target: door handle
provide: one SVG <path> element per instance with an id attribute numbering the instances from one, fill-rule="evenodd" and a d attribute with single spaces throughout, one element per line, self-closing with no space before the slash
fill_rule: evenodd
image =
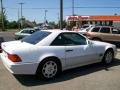
<path id="1" fill-rule="evenodd" d="M 74 50 L 66 50 L 66 52 L 70 52 Z"/>

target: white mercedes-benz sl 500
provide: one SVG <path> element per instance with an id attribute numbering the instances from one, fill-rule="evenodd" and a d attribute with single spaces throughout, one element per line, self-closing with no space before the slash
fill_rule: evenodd
<path id="1" fill-rule="evenodd" d="M 108 64 L 112 62 L 116 54 L 116 46 L 108 43 L 96 41 L 93 41 L 88 39 L 84 36 L 76 32 L 71 31 L 59 30 L 43 30 L 45 31 L 40 31 L 36 32 L 33 34 L 18 41 L 3 42 L 1 46 L 3 51 L 2 51 L 1 55 L 1 59 L 6 68 L 12 73 L 15 74 L 37 74 L 39 77 L 48 79 L 51 78 L 55 77 L 60 71 L 62 71 L 73 68 L 81 66 L 99 62 L 104 62 L 102 63 Z"/>

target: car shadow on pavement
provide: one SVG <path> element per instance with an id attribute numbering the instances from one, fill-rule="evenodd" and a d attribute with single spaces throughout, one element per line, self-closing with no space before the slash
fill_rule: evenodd
<path id="1" fill-rule="evenodd" d="M 47 80 L 43 80 L 39 79 L 32 75 L 14 75 L 17 80 L 23 85 L 28 87 L 31 86 L 36 86 L 48 84 L 57 83 L 69 80 L 82 76 L 86 75 L 99 71 L 103 70 L 107 71 L 111 71 L 112 69 L 110 67 L 116 66 L 120 65 L 120 59 L 115 59 L 113 63 L 109 65 L 104 65 L 100 63 L 93 64 L 77 68 L 73 69 L 67 70 L 63 72 L 57 77 L 53 79 Z"/>

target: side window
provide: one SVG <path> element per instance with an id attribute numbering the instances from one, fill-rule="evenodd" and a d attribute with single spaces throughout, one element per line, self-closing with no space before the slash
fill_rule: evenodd
<path id="1" fill-rule="evenodd" d="M 24 30 L 20 33 L 29 33 L 29 31 L 28 30 Z"/>
<path id="2" fill-rule="evenodd" d="M 87 39 L 82 36 L 76 33 L 63 33 L 61 34 L 53 41 L 51 45 L 54 46 L 52 45 L 58 46 L 62 46 L 67 45 L 65 46 L 79 45 L 86 45 L 87 44 L 86 40 Z"/>
<path id="3" fill-rule="evenodd" d="M 66 45 L 86 45 L 87 43 L 86 42 L 86 38 L 85 38 L 82 36 L 76 33 L 64 33 L 63 36 L 66 40 Z"/>
<path id="4" fill-rule="evenodd" d="M 29 33 L 30 34 L 34 33 L 35 31 L 34 30 L 30 30 Z"/>
<path id="5" fill-rule="evenodd" d="M 110 28 L 108 27 L 102 27 L 100 31 L 102 33 L 110 33 Z"/>
<path id="6" fill-rule="evenodd" d="M 111 28 L 112 32 L 112 34 L 120 34 L 119 30 L 115 29 L 116 28 Z"/>
<path id="7" fill-rule="evenodd" d="M 92 32 L 99 32 L 100 27 L 96 27 L 92 29 Z"/>
<path id="8" fill-rule="evenodd" d="M 62 35 L 61 33 L 52 43 L 51 46 L 64 46 L 65 44 L 65 40 Z"/>

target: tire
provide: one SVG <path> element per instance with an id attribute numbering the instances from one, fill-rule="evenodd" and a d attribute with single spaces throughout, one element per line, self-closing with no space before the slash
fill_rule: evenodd
<path id="1" fill-rule="evenodd" d="M 20 37 L 16 40 L 21 40 L 23 38 Z"/>
<path id="2" fill-rule="evenodd" d="M 102 62 L 105 64 L 109 64 L 112 63 L 112 62 L 114 58 L 114 54 L 112 50 L 107 50 L 104 55 Z"/>
<path id="3" fill-rule="evenodd" d="M 43 60 L 45 61 L 41 62 L 37 70 L 37 73 L 36 74 L 38 78 L 43 79 L 50 79 L 56 77 L 60 71 L 60 64 L 56 61 L 58 60 L 50 59 L 46 59 L 48 60 Z"/>

